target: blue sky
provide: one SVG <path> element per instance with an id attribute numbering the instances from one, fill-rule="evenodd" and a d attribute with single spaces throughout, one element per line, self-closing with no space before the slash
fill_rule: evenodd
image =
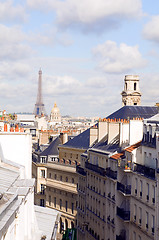
<path id="1" fill-rule="evenodd" d="M 68 0 L 8 0 L 0 1 L 0 84 L 1 94 L 0 109 L 5 109 L 9 112 L 32 112 L 35 104 L 37 95 L 38 73 L 40 66 L 43 73 L 43 99 L 48 115 L 50 113 L 55 101 L 60 109 L 62 115 L 68 114 L 74 116 L 93 116 L 104 117 L 121 107 L 121 93 L 124 83 L 124 76 L 128 74 L 138 74 L 140 77 L 140 89 L 142 93 L 142 105 L 155 105 L 159 100 L 159 70 L 158 66 L 159 58 L 159 1 L 139 0 Z"/>

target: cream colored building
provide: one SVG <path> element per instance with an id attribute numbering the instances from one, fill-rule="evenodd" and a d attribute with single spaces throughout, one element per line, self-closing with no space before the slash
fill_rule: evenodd
<path id="1" fill-rule="evenodd" d="M 159 157 L 159 144 L 158 140 L 159 122 L 152 127 L 145 122 L 144 128 L 142 119 L 126 121 L 113 121 L 109 119 L 98 123 L 97 137 L 103 128 L 105 132 L 105 136 L 81 156 L 81 165 L 77 167 L 78 177 L 78 208 L 77 215 L 78 239 L 119 240 L 158 239 L 158 217 L 157 212 L 158 208 L 158 191 L 157 182 L 158 176 L 157 172 L 158 166 L 156 165 Z"/>
<path id="2" fill-rule="evenodd" d="M 60 233 L 68 228 L 76 227 L 77 223 L 76 219 L 77 219 L 77 179 L 76 167 L 79 163 L 80 155 L 84 150 L 76 150 L 72 151 L 72 149 L 69 150 L 68 146 L 62 145 L 63 140 L 67 140 L 64 133 L 62 142 L 58 141 L 58 138 L 53 141 L 48 148 L 43 151 L 33 163 L 33 176 L 36 180 L 35 193 L 35 204 L 37 205 L 46 206 L 50 208 L 58 210 L 61 214 L 60 221 L 60 225 L 58 231 Z M 59 239 L 61 239 L 61 235 L 59 235 Z"/>
<path id="3" fill-rule="evenodd" d="M 124 89 L 121 94 L 122 96 L 122 106 L 124 106 L 129 105 L 127 106 L 136 105 L 141 105 L 141 94 L 139 86 L 139 76 L 137 75 L 126 75 L 124 81 L 125 81 L 124 85 Z"/>

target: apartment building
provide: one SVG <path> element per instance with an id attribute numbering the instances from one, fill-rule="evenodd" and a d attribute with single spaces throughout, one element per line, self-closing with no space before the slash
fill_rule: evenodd
<path id="1" fill-rule="evenodd" d="M 105 134 L 104 137 L 91 147 L 87 151 L 81 155 L 81 165 L 76 168 L 78 175 L 78 209 L 77 213 L 78 227 L 78 239 L 102 239 L 106 240 L 125 239 L 155 239 L 155 230 L 156 208 L 155 204 L 156 188 L 156 166 L 153 161 L 149 161 L 151 155 L 152 160 L 157 153 L 157 147 L 147 147 L 144 143 L 143 126 L 142 113 L 143 107 L 134 107 L 139 110 L 140 119 L 133 119 L 134 110 L 133 106 L 126 106 L 112 114 L 113 120 L 109 118 L 98 123 L 97 132 L 100 133 L 100 127 Z M 117 119 L 120 113 L 129 115 L 129 121 L 125 120 Z M 154 137 L 154 133 L 157 129 L 156 124 L 152 132 Z M 128 109 L 127 113 L 123 111 L 123 108 Z M 151 110 L 146 107 L 147 113 Z M 151 141 L 154 141 L 151 136 Z M 153 149 L 154 154 L 151 153 Z"/>
<path id="2" fill-rule="evenodd" d="M 7 240 L 11 239 L 16 240 L 23 239 L 21 240 L 47 239 L 51 239 L 52 236 L 56 237 L 57 229 L 56 231 L 55 220 L 58 225 L 58 218 L 59 214 L 57 211 L 39 207 L 35 209 L 34 202 L 34 189 L 35 179 L 31 178 L 32 173 L 31 169 L 32 161 L 31 156 L 32 144 L 32 140 L 31 135 L 23 132 L 8 132 L 4 128 L 5 132 L 0 133 L 0 200 L 0 239 Z M 49 220 L 51 223 L 50 225 Z"/>
<path id="3" fill-rule="evenodd" d="M 76 153 L 72 153 L 72 155 L 70 158 L 70 152 L 66 150 L 65 152 L 60 153 L 59 150 L 60 149 L 68 148 L 63 144 L 66 136 L 62 135 L 56 138 L 45 150 L 39 153 L 35 152 L 33 154 L 33 168 L 32 173 L 36 180 L 35 189 L 35 205 L 45 206 L 59 211 L 61 215 L 60 218 L 60 223 L 58 231 L 60 233 L 68 228 L 73 228 L 76 226 L 77 204 L 77 181 L 76 166 L 78 163 L 79 155 L 78 150 Z M 73 141 L 73 139 L 70 140 Z"/>

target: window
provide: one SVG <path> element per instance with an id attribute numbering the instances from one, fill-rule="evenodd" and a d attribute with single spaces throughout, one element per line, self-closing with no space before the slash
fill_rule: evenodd
<path id="1" fill-rule="evenodd" d="M 41 186 L 41 194 L 43 194 L 44 196 L 45 192 L 45 187 L 42 183 Z"/>
<path id="2" fill-rule="evenodd" d="M 54 206 L 56 209 L 56 197 L 54 197 Z"/>
<path id="3" fill-rule="evenodd" d="M 147 201 L 149 201 L 149 184 L 147 182 Z"/>
<path id="4" fill-rule="evenodd" d="M 142 189 L 143 187 L 142 180 L 140 180 L 140 197 L 142 197 Z"/>
<path id="5" fill-rule="evenodd" d="M 72 214 L 74 214 L 74 203 L 72 203 Z"/>
<path id="6" fill-rule="evenodd" d="M 74 183 L 74 178 L 72 178 L 72 183 Z"/>
<path id="7" fill-rule="evenodd" d="M 68 177 L 66 177 L 66 182 L 68 182 Z"/>
<path id="8" fill-rule="evenodd" d="M 41 163 L 46 163 L 46 157 L 42 157 L 40 158 L 41 162 L 40 160 Z"/>
<path id="9" fill-rule="evenodd" d="M 57 179 L 57 175 L 55 173 L 54 177 L 55 181 Z"/>
<path id="10" fill-rule="evenodd" d="M 60 198 L 60 211 L 62 208 L 62 200 Z"/>
<path id="11" fill-rule="evenodd" d="M 45 206 L 45 202 L 44 199 L 40 199 L 40 206 L 44 207 Z"/>
<path id="12" fill-rule="evenodd" d="M 45 170 L 41 170 L 41 177 L 44 178 L 45 178 Z"/>
<path id="13" fill-rule="evenodd" d="M 136 240 L 136 232 L 133 232 L 133 240 Z"/>
<path id="14" fill-rule="evenodd" d="M 51 173 L 49 173 L 49 178 L 51 178 Z"/>
<path id="15" fill-rule="evenodd" d="M 152 202 L 154 205 L 155 201 L 155 186 L 152 186 Z"/>
<path id="16" fill-rule="evenodd" d="M 136 204 L 134 204 L 134 221 L 136 221 L 137 208 Z"/>
<path id="17" fill-rule="evenodd" d="M 134 90 L 136 90 L 136 88 L 137 84 L 135 82 L 134 84 Z"/>
<path id="18" fill-rule="evenodd" d="M 66 203 L 66 211 L 67 213 L 68 204 L 67 200 Z"/>
<path id="19" fill-rule="evenodd" d="M 49 194 L 49 206 L 51 206 L 51 196 Z"/>
<path id="20" fill-rule="evenodd" d="M 149 215 L 147 211 L 146 214 L 146 227 L 147 231 L 148 229 L 149 225 L 148 227 L 149 219 Z"/>
<path id="21" fill-rule="evenodd" d="M 138 182 L 138 180 L 139 179 L 135 178 L 135 195 L 137 195 Z"/>
<path id="22" fill-rule="evenodd" d="M 127 83 L 125 83 L 125 90 L 127 90 Z"/>
<path id="23" fill-rule="evenodd" d="M 60 181 L 62 181 L 62 176 L 60 176 Z"/>
<path id="24" fill-rule="evenodd" d="M 139 207 L 139 223 L 141 226 L 142 222 L 142 209 L 143 208 Z"/>
<path id="25" fill-rule="evenodd" d="M 155 218 L 152 214 L 152 234 L 154 234 L 155 221 Z"/>

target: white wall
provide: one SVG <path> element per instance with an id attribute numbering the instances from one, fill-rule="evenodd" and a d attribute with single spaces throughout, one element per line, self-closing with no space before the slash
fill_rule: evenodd
<path id="1" fill-rule="evenodd" d="M 2 160 L 4 159 L 10 160 L 21 165 L 25 166 L 25 178 L 31 178 L 32 174 L 32 141 L 31 136 L 30 134 L 22 133 L 18 133 L 12 132 L 14 133 L 6 132 L 1 132 L 0 135 L 0 148 L 2 152 L 3 156 L 1 156 Z"/>
<path id="2" fill-rule="evenodd" d="M 141 120 L 130 120 L 129 129 L 129 144 L 131 145 L 136 143 L 142 140 L 143 136 L 143 121 Z"/>

